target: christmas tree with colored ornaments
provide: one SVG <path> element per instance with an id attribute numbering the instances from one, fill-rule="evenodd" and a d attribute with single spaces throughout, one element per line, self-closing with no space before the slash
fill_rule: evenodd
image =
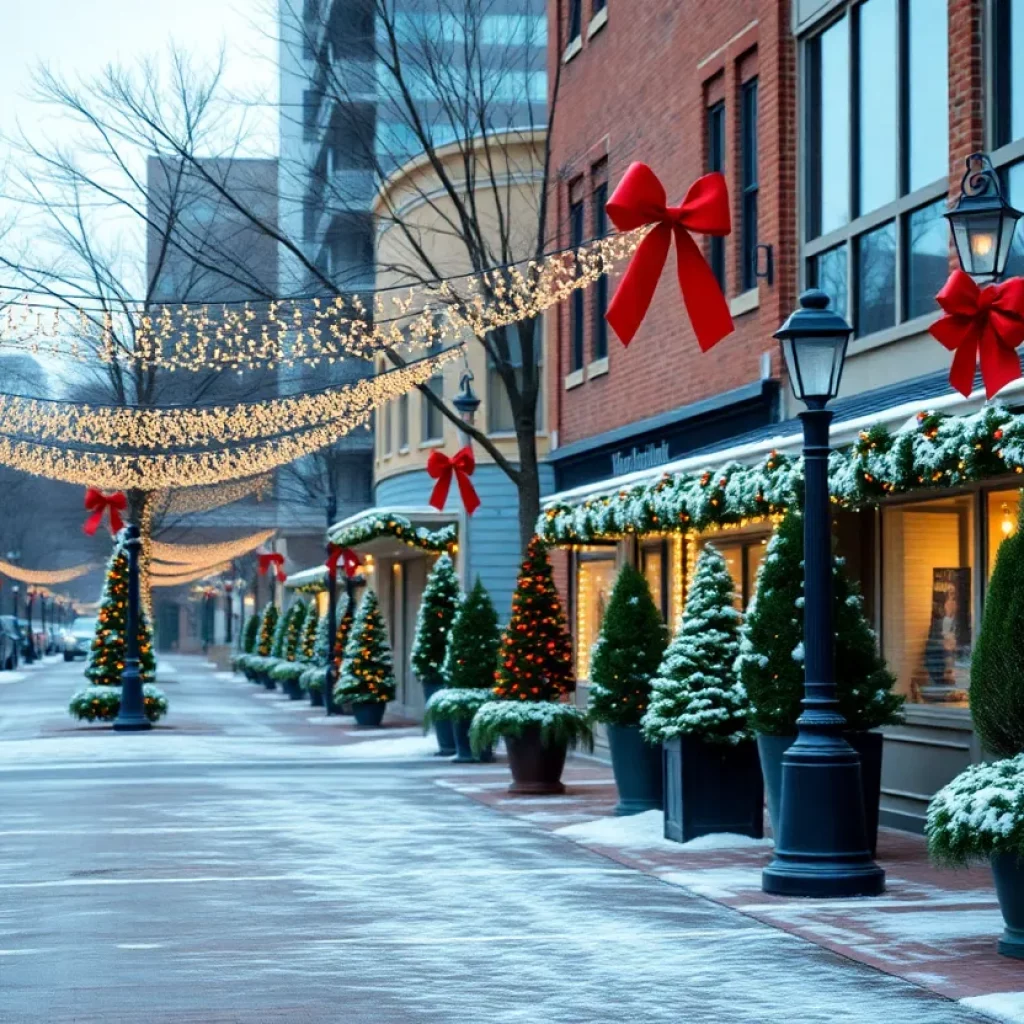
<path id="1" fill-rule="evenodd" d="M 279 613 L 274 603 L 269 603 L 264 610 L 260 622 L 258 641 L 256 649 L 257 655 L 261 657 L 270 656 L 278 623 Z"/>
<path id="2" fill-rule="evenodd" d="M 349 637 L 356 612 L 356 604 L 354 599 L 347 601 L 338 621 L 336 629 L 334 649 L 334 667 L 336 672 L 340 672 Z M 326 652 L 323 663 L 327 662 Z"/>
<path id="3" fill-rule="evenodd" d="M 340 676 L 334 695 L 336 703 L 369 704 L 394 700 L 395 690 L 392 657 L 385 624 L 375 592 L 368 589 L 362 600 L 351 626 Z"/>
<path id="4" fill-rule="evenodd" d="M 552 569 L 545 545 L 536 537 L 531 540 L 521 569 L 513 599 L 512 615 L 500 643 L 494 695 L 500 700 L 541 702 L 558 701 L 575 689 L 572 648 L 562 605 L 554 583 Z"/>
<path id="5" fill-rule="evenodd" d="M 120 686 L 125 659 L 125 644 L 128 604 L 128 557 L 122 542 L 117 541 L 109 562 L 98 613 L 96 630 L 92 643 L 85 675 L 91 684 Z M 156 668 L 150 624 L 144 612 L 140 607 L 138 642 L 140 676 L 145 684 L 155 679 Z"/>
<path id="6" fill-rule="evenodd" d="M 319 630 L 320 620 L 317 604 L 313 602 L 308 605 L 306 614 L 298 656 L 296 660 L 308 664 L 313 661 L 315 645 L 317 640 Z"/>
<path id="7" fill-rule="evenodd" d="M 242 646 L 242 652 L 246 654 L 254 654 L 258 640 L 261 621 L 259 614 L 254 612 L 249 618 L 246 623 L 243 635 Z"/>
<path id="8" fill-rule="evenodd" d="M 288 615 L 283 644 L 283 657 L 290 662 L 297 662 L 300 651 L 300 643 L 307 613 L 307 603 L 299 601 L 291 608 Z"/>

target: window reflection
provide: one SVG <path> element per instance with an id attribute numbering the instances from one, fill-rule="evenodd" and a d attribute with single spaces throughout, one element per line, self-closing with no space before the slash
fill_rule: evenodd
<path id="1" fill-rule="evenodd" d="M 897 193 L 897 149 L 896 118 L 898 90 L 896 71 L 897 49 L 897 33 L 896 0 L 867 0 L 858 7 L 860 37 L 859 102 L 859 214 L 865 214 L 894 199 Z"/>
<path id="2" fill-rule="evenodd" d="M 664 546 L 660 540 L 654 544 L 645 545 L 641 551 L 641 570 L 648 584 L 652 598 L 662 615 L 663 619 L 666 618 L 668 610 L 665 606 L 664 569 Z"/>
<path id="3" fill-rule="evenodd" d="M 992 38 L 995 61 L 995 99 L 996 145 L 1001 146 L 1024 137 L 1024 66 L 1017 55 L 1024 53 L 1024 0 L 994 0 L 992 7 Z"/>
<path id="4" fill-rule="evenodd" d="M 863 235 L 857 241 L 857 307 L 856 326 L 858 337 L 893 326 L 895 322 L 895 256 L 896 242 L 894 221 Z"/>
<path id="5" fill-rule="evenodd" d="M 1019 209 L 1024 201 L 1024 163 L 1017 163 L 1010 167 L 1006 173 L 1007 197 L 1011 205 Z M 1024 275 L 1024 237 L 1020 230 L 1015 230 L 1013 242 L 1006 269 L 1005 276 L 1010 277 Z"/>
<path id="6" fill-rule="evenodd" d="M 935 296 L 942 287 L 947 277 L 949 269 L 949 231 L 947 222 L 943 215 L 946 209 L 946 203 L 943 199 L 911 213 L 908 219 L 905 243 L 907 255 L 906 316 L 910 319 L 936 310 Z"/>
<path id="7" fill-rule="evenodd" d="M 908 105 L 910 126 L 908 144 L 908 191 L 913 191 L 948 175 L 948 64 L 947 17 L 937 16 L 934 0 L 909 0 L 907 32 L 908 64 Z"/>
<path id="8" fill-rule="evenodd" d="M 831 306 L 840 316 L 847 317 L 847 245 L 841 245 L 818 255 L 813 262 L 813 278 L 815 285 L 827 295 L 831 301 Z"/>
<path id="9" fill-rule="evenodd" d="M 1017 489 L 991 492 L 986 496 L 987 508 L 987 520 L 988 577 L 990 578 L 994 569 L 1000 546 L 1005 540 L 1014 535 L 1017 529 L 1020 498 L 1021 492 Z"/>
<path id="10" fill-rule="evenodd" d="M 849 195 L 850 189 L 849 166 L 850 95 L 849 86 L 849 20 L 844 18 L 822 33 L 816 42 L 818 59 L 815 108 L 816 132 L 820 153 L 820 162 L 816 168 L 819 205 L 817 212 L 817 233 L 825 234 L 847 223 L 849 219 Z"/>

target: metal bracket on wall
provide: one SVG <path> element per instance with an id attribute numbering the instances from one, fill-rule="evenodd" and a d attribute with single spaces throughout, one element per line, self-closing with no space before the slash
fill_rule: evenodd
<path id="1" fill-rule="evenodd" d="M 758 279 L 764 279 L 769 286 L 773 285 L 774 279 L 774 256 L 773 245 L 761 243 L 756 246 L 754 264 L 754 276 Z"/>

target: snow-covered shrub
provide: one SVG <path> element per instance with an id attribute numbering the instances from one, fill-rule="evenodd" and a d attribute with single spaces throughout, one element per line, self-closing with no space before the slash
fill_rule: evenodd
<path id="1" fill-rule="evenodd" d="M 78 690 L 72 697 L 69 704 L 69 712 L 72 717 L 84 721 L 113 721 L 119 713 L 121 697 L 121 686 L 93 685 Z M 165 694 L 154 685 L 146 684 L 143 688 L 143 710 L 146 717 L 150 722 L 157 722 L 168 712 L 168 702 Z"/>
<path id="2" fill-rule="evenodd" d="M 575 705 L 545 701 L 527 701 L 491 700 L 481 706 L 473 718 L 470 733 L 471 744 L 475 754 L 496 744 L 499 738 L 511 736 L 518 737 L 531 726 L 539 726 L 542 746 L 555 746 L 565 743 L 571 748 L 582 746 L 588 750 L 593 748 L 593 733 L 587 714 Z"/>
<path id="3" fill-rule="evenodd" d="M 424 720 L 424 730 L 427 731 L 435 721 L 455 721 L 472 719 L 481 706 L 493 700 L 493 695 L 489 689 L 481 688 L 442 688 L 434 693 L 426 704 Z"/>
<path id="4" fill-rule="evenodd" d="M 693 735 L 710 742 L 737 743 L 751 736 L 747 719 L 749 707 L 745 692 L 737 677 L 735 664 L 739 649 L 740 612 L 734 607 L 735 587 L 724 558 L 711 544 L 707 544 L 699 556 L 688 593 L 685 611 L 675 637 L 667 650 L 653 682 L 650 706 L 643 720 L 644 735 L 652 742 L 662 742 L 680 735 Z"/>

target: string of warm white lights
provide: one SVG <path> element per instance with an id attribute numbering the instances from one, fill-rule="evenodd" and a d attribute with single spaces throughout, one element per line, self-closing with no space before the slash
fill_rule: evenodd
<path id="1" fill-rule="evenodd" d="M 276 529 L 268 529 L 235 540 L 218 543 L 195 545 L 178 545 L 153 540 L 150 544 L 150 555 L 156 562 L 180 566 L 191 566 L 197 568 L 201 565 L 209 565 L 238 558 L 254 550 L 271 539 L 276 534 Z"/>
<path id="2" fill-rule="evenodd" d="M 405 393 L 417 384 L 425 382 L 451 354 L 443 353 L 435 359 L 423 360 L 375 379 L 388 382 L 374 396 L 364 391 L 366 406 L 360 411 L 351 408 L 346 415 L 325 425 L 248 445 L 214 451 L 145 455 L 111 452 L 70 450 L 61 446 L 0 436 L 0 463 L 30 474 L 80 485 L 110 490 L 138 489 L 148 491 L 200 486 L 261 475 L 325 447 L 367 420 L 375 406 Z M 7 426 L 0 423 L 0 435 Z"/>
<path id="3" fill-rule="evenodd" d="M 162 516 L 179 516 L 203 512 L 222 507 L 253 495 L 259 500 L 271 490 L 273 480 L 269 474 L 246 480 L 240 480 L 218 485 L 159 492 L 153 499 Z"/>
<path id="4" fill-rule="evenodd" d="M 85 563 L 59 570 L 29 570 L 0 559 L 0 573 L 12 579 L 31 585 L 43 585 L 48 584 L 57 585 L 75 580 L 85 575 L 96 567 L 93 563 Z"/>
<path id="5" fill-rule="evenodd" d="M 0 348 L 14 348 L 40 355 L 107 362 L 133 362 L 142 367 L 192 371 L 288 367 L 298 364 L 320 365 L 351 356 L 367 358 L 387 347 L 429 348 L 444 339 L 461 339 L 467 332 L 481 338 L 490 330 L 533 318 L 562 301 L 575 290 L 588 287 L 634 253 L 646 229 L 592 241 L 574 250 L 554 253 L 510 267 L 497 268 L 475 277 L 459 278 L 394 294 L 377 293 L 368 301 L 358 298 L 277 300 L 258 311 L 249 303 L 237 309 L 226 305 L 211 313 L 209 305 L 148 308 L 140 303 L 134 311 L 122 313 L 44 307 L 30 301 L 10 304 L 0 327 Z"/>
<path id="6" fill-rule="evenodd" d="M 154 588 L 163 587 L 163 588 L 184 585 L 202 579 L 215 576 L 226 571 L 230 568 L 230 562 L 225 562 L 218 565 L 202 568 L 181 574 L 162 575 L 154 571 L 150 576 L 150 586 Z"/>
<path id="7" fill-rule="evenodd" d="M 408 378 L 424 362 L 435 368 L 460 354 L 455 347 L 397 369 L 360 380 L 350 385 L 314 393 L 250 403 L 203 407 L 168 407 L 94 406 L 0 395 L 0 431 L 9 437 L 44 442 L 58 440 L 92 448 L 126 449 L 131 451 L 182 448 L 193 449 L 274 438 L 280 435 L 326 424 L 341 424 L 345 433 L 351 427 L 344 424 L 352 415 L 363 416 L 366 410 L 409 389 Z"/>

